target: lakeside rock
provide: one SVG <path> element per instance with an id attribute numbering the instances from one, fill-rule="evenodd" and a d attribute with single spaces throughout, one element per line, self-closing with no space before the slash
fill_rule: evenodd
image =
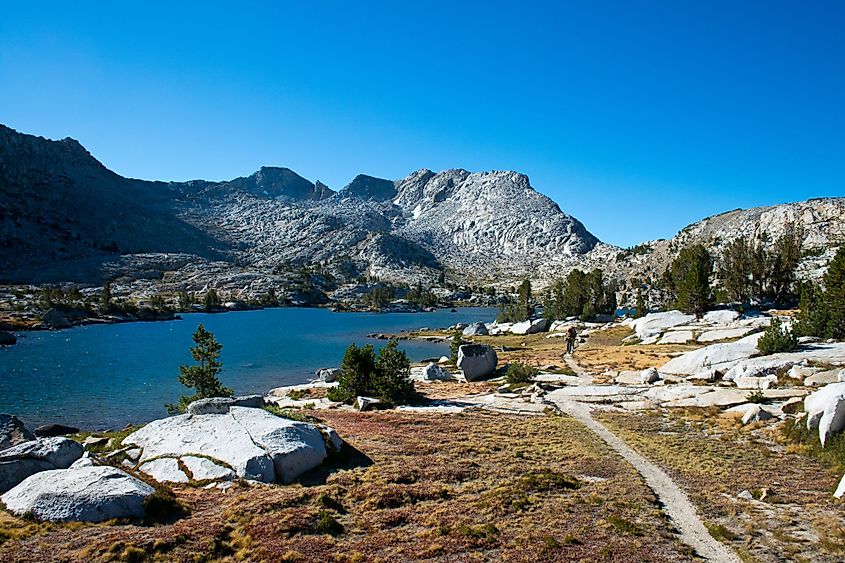
<path id="1" fill-rule="evenodd" d="M 56 309 L 50 309 L 41 317 L 41 321 L 49 328 L 56 329 L 62 329 L 71 327 L 72 325 L 65 315 Z"/>
<path id="2" fill-rule="evenodd" d="M 497 355 L 494 349 L 487 345 L 477 344 L 461 345 L 458 352 L 457 366 L 461 371 L 468 382 L 476 381 L 490 376 L 495 372 L 498 360 Z"/>
<path id="3" fill-rule="evenodd" d="M 231 407 L 235 406 L 256 408 L 260 408 L 265 405 L 265 401 L 262 395 L 248 395 L 250 396 L 232 397 L 216 397 L 197 400 L 189 404 L 187 408 L 187 413 L 194 415 L 221 414 L 227 414 Z"/>
<path id="4" fill-rule="evenodd" d="M 547 331 L 550 323 L 548 319 L 542 318 L 540 319 L 528 320 L 515 323 L 510 327 L 510 332 L 517 335 L 521 335 L 534 334 Z"/>
<path id="5" fill-rule="evenodd" d="M 7 414 L 0 414 L 0 452 L 23 442 L 34 440 L 35 436 L 29 431 L 25 427 L 22 421 L 13 415 Z"/>
<path id="6" fill-rule="evenodd" d="M 30 476 L 40 472 L 57 469 L 66 469 L 75 461 L 83 455 L 83 448 L 81 444 L 67 438 L 56 437 L 54 438 L 39 438 L 35 440 L 22 442 L 0 452 L 0 493 L 4 493 L 16 486 Z"/>
<path id="7" fill-rule="evenodd" d="M 304 472 L 317 466 L 327 457 L 326 442 L 322 432 L 317 426 L 276 416 L 262 409 L 237 406 L 230 406 L 226 414 L 185 414 L 154 421 L 126 437 L 122 443 L 127 446 L 136 446 L 142 450 L 139 469 L 157 479 L 173 480 L 179 471 L 187 482 L 188 476 L 177 466 L 151 462 L 162 458 L 181 459 L 187 456 L 202 455 L 217 467 L 208 467 L 202 476 L 209 479 L 212 473 L 231 469 L 238 477 L 268 483 L 276 482 L 289 483 Z"/>
<path id="8" fill-rule="evenodd" d="M 483 322 L 476 322 L 469 325 L 462 330 L 462 336 L 485 336 L 489 334 L 488 330 L 486 326 Z"/>
<path id="9" fill-rule="evenodd" d="M 322 368 L 315 372 L 316 377 L 316 381 L 327 383 L 331 383 L 336 381 L 340 375 L 341 371 L 339 368 Z"/>
<path id="10" fill-rule="evenodd" d="M 35 436 L 40 437 L 56 437 L 79 433 L 79 428 L 61 424 L 53 423 L 51 424 L 47 424 L 37 427 L 34 432 Z"/>
<path id="11" fill-rule="evenodd" d="M 13 333 L 0 330 L 0 345 L 13 345 L 17 343 L 17 338 Z"/>
<path id="12" fill-rule="evenodd" d="M 78 466 L 73 468 L 43 471 L 28 477 L 15 487 L 0 497 L 7 509 L 18 516 L 29 514 L 40 520 L 54 522 L 66 522 L 73 521 L 96 522 L 118 518 L 141 518 L 144 514 L 144 500 L 155 491 L 151 486 L 121 470 L 110 466 Z"/>

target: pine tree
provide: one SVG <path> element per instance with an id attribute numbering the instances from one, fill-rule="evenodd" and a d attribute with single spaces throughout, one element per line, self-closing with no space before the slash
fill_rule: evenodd
<path id="1" fill-rule="evenodd" d="M 845 245 L 839 247 L 823 278 L 825 288 L 823 296 L 824 309 L 827 315 L 827 320 L 825 330 L 825 337 L 840 340 L 845 340 Z"/>
<path id="2" fill-rule="evenodd" d="M 101 308 L 106 311 L 110 309 L 111 305 L 112 297 L 111 286 L 111 282 L 107 281 L 104 284 L 103 289 L 101 293 L 100 300 Z"/>
<path id="3" fill-rule="evenodd" d="M 206 311 L 210 311 L 216 307 L 220 306 L 220 299 L 215 289 L 211 287 L 206 293 L 204 297 L 204 306 Z"/>
<path id="4" fill-rule="evenodd" d="M 188 396 L 182 396 L 178 404 L 167 404 L 166 407 L 169 413 L 174 414 L 185 411 L 190 403 L 199 399 L 215 397 L 229 397 L 233 396 L 233 390 L 223 386 L 217 377 L 223 367 L 219 359 L 222 346 L 211 332 L 207 331 L 201 323 L 193 335 L 194 346 L 190 347 L 191 357 L 200 365 L 179 365 L 179 382 L 190 389 L 195 389 L 195 394 Z"/>
<path id="5" fill-rule="evenodd" d="M 636 303 L 636 312 L 633 318 L 640 318 L 649 313 L 647 304 L 641 288 L 638 288 Z"/>
<path id="6" fill-rule="evenodd" d="M 676 306 L 685 313 L 701 316 L 711 302 L 711 294 L 710 277 L 713 268 L 712 259 L 707 250 L 699 244 L 682 249 L 678 256 L 672 263 L 667 271 L 669 284 L 676 296 Z"/>

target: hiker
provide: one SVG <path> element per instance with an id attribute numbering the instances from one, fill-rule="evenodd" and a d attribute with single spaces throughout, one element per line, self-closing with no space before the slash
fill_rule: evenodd
<path id="1" fill-rule="evenodd" d="M 574 350 L 576 338 L 577 335 L 574 326 L 570 326 L 567 330 L 565 339 L 566 339 L 567 354 L 571 354 Z"/>

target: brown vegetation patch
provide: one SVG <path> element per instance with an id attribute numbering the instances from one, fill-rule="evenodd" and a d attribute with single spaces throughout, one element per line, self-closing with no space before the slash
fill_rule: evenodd
<path id="1" fill-rule="evenodd" d="M 689 344 L 665 345 L 644 345 L 636 344 L 624 345 L 622 340 L 634 333 L 630 328 L 622 326 L 614 326 L 608 329 L 596 331 L 590 334 L 586 342 L 578 347 L 573 354 L 574 359 L 585 369 L 593 373 L 599 374 L 608 370 L 616 371 L 635 370 L 641 370 L 650 367 L 660 367 L 677 354 L 701 347 Z"/>
<path id="2" fill-rule="evenodd" d="M 558 416 L 524 417 L 478 412 L 448 415 L 381 412 L 322 411 L 316 414 L 337 430 L 355 450 L 370 458 L 372 464 L 360 465 L 339 458 L 337 470 L 302 480 L 318 484 L 282 486 L 235 486 L 229 491 L 182 489 L 175 494 L 190 510 L 189 516 L 169 524 L 144 526 L 121 523 L 41 526 L 17 535 L 5 535 L 0 550 L 0 560 L 23 561 L 73 560 L 250 561 L 344 561 L 411 560 L 460 561 L 482 560 L 533 561 L 587 560 L 688 561 L 689 551 L 677 543 L 653 496 L 633 469 L 573 419 Z M 15 526 L 29 524 L 6 516 Z"/>

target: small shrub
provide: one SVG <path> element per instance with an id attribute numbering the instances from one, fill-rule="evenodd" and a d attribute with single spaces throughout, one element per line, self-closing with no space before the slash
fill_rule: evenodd
<path id="1" fill-rule="evenodd" d="M 508 367 L 505 377 L 506 381 L 511 384 L 528 383 L 540 372 L 537 368 L 521 362 L 513 362 Z"/>
<path id="2" fill-rule="evenodd" d="M 750 393 L 746 396 L 746 401 L 750 403 L 761 404 L 767 403 L 769 401 L 765 395 L 761 391 L 757 390 L 759 391 L 754 391 Z"/>
<path id="3" fill-rule="evenodd" d="M 630 535 L 640 536 L 643 535 L 643 529 L 635 523 L 616 515 L 609 515 L 606 520 L 616 529 L 621 532 Z"/>
<path id="4" fill-rule="evenodd" d="M 720 524 L 705 523 L 705 525 L 712 537 L 718 541 L 723 542 L 736 540 L 737 536 L 727 528 Z"/>
<path id="5" fill-rule="evenodd" d="M 327 534 L 333 536 L 337 536 L 343 533 L 344 529 L 343 525 L 338 522 L 328 510 L 322 510 L 317 514 L 314 526 L 314 532 L 321 534 Z"/>
<path id="6" fill-rule="evenodd" d="M 146 482 L 154 488 L 154 492 L 144 499 L 144 504 L 145 522 L 149 524 L 164 522 L 172 522 L 182 517 L 187 514 L 187 510 L 178 500 L 170 488 L 151 479 L 146 479 Z"/>
<path id="7" fill-rule="evenodd" d="M 762 337 L 758 340 L 757 347 L 758 351 L 763 355 L 767 355 L 784 352 L 795 352 L 798 348 L 798 342 L 797 338 L 792 331 L 782 326 L 781 322 L 778 318 L 773 318 L 770 326 L 767 327 Z"/>
<path id="8" fill-rule="evenodd" d="M 450 358 L 453 363 L 457 363 L 458 355 L 459 350 L 460 346 L 464 344 L 461 331 L 455 331 L 452 337 L 450 344 Z"/>

